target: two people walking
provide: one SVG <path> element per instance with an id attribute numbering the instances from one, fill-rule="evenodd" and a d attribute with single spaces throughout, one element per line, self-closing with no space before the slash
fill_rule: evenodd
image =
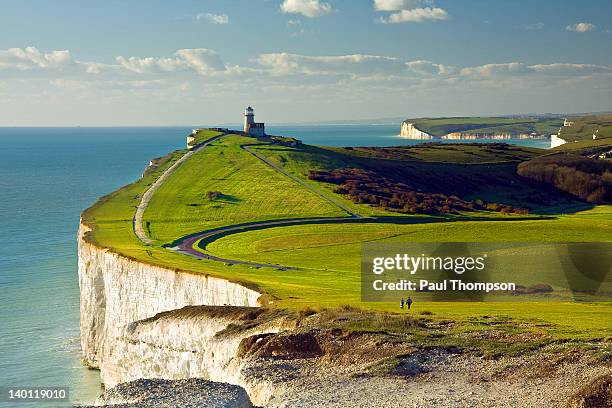
<path id="1" fill-rule="evenodd" d="M 404 309 L 404 305 L 408 311 L 410 309 L 413 302 L 410 296 L 407 299 L 401 298 L 400 304 L 400 308 L 403 309 Z"/>

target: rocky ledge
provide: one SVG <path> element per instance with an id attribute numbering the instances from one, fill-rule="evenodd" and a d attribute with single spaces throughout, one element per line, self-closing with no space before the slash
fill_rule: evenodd
<path id="1" fill-rule="evenodd" d="M 195 407 L 224 408 L 249 408 L 253 406 L 245 390 L 238 386 L 222 383 L 218 383 L 196 378 L 183 380 L 143 379 L 120 384 L 105 392 L 96 402 L 96 407 L 133 408 L 181 407 L 186 408 Z"/>

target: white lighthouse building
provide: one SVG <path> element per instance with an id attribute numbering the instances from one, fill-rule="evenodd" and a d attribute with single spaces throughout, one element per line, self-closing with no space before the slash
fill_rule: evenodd
<path id="1" fill-rule="evenodd" d="M 254 117 L 254 109 L 250 106 L 245 109 L 244 118 L 244 132 L 250 136 L 261 137 L 265 136 L 265 123 L 256 123 Z"/>

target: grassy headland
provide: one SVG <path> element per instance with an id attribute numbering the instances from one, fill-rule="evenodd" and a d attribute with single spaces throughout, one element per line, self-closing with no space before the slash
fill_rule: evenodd
<path id="1" fill-rule="evenodd" d="M 424 118 L 410 119 L 407 121 L 412 123 L 419 129 L 429 134 L 439 137 L 449 133 L 458 132 L 493 133 L 528 134 L 534 132 L 541 134 L 551 134 L 556 133 L 563 120 L 555 117 L 462 117 L 451 117 L 449 118 Z"/>
<path id="2" fill-rule="evenodd" d="M 141 179 L 102 198 L 82 215 L 84 222 L 93 229 L 86 237 L 91 242 L 142 262 L 190 272 L 214 275 L 255 287 L 274 301 L 277 306 L 293 309 L 332 307 L 348 304 L 381 311 L 397 311 L 397 305 L 387 303 L 359 304 L 359 245 L 372 240 L 389 241 L 609 241 L 612 235 L 611 206 L 597 206 L 588 211 L 575 212 L 588 207 L 569 197 L 522 180 L 515 174 L 517 163 L 545 152 L 532 149 L 466 145 L 430 146 L 383 149 L 344 149 L 307 146 L 287 147 L 232 134 L 195 154 L 170 177 L 154 195 L 145 214 L 145 222 L 157 244 L 145 246 L 134 234 L 132 224 L 135 208 L 145 190 L 186 151 L 181 150 L 155 161 Z M 381 207 L 354 202 L 348 197 L 334 193 L 334 185 L 307 179 L 311 169 L 331 169 L 343 167 L 361 167 L 410 180 L 416 188 L 443 191 L 498 202 L 530 203 L 536 211 L 553 213 L 551 217 L 536 219 L 485 211 L 450 215 L 453 221 L 435 216 L 400 214 Z M 199 230 L 263 219 L 346 215 L 339 208 L 274 170 L 240 147 L 242 143 L 255 144 L 252 148 L 297 177 L 362 215 L 391 216 L 418 222 L 404 225 L 381 223 L 282 227 L 231 235 L 210 244 L 208 251 L 243 259 L 295 264 L 303 269 L 296 271 L 225 264 L 209 260 L 200 260 L 163 248 L 163 244 Z M 473 322 L 485 314 L 506 315 L 519 320 L 545 324 L 539 328 L 559 337 L 595 338 L 608 335 L 612 329 L 609 317 L 612 308 L 609 304 L 541 303 L 440 303 L 420 302 L 416 311 L 432 311 L 437 318 Z M 435 222 L 421 224 L 423 219 Z"/>
<path id="3" fill-rule="evenodd" d="M 565 126 L 561 128 L 560 137 L 568 142 L 572 142 L 589 140 L 593 140 L 593 135 L 596 135 L 596 139 L 605 139 L 612 138 L 612 114 L 603 114 L 599 115 L 583 116 L 569 118 L 568 120 L 574 123 L 570 126 Z M 607 141 L 610 144 L 612 144 L 612 139 Z"/>
<path id="4" fill-rule="evenodd" d="M 284 176 L 265 164 L 248 152 L 239 147 L 243 144 L 255 143 L 255 139 L 236 135 L 232 135 L 219 140 L 197 152 L 166 181 L 153 196 L 144 215 L 144 220 L 151 238 L 162 243 L 169 243 L 182 236 L 210 228 L 252 221 L 286 218 L 341 216 L 346 214 L 320 197 Z"/>

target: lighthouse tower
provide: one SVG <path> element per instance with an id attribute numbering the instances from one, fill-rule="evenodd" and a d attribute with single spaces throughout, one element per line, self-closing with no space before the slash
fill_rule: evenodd
<path id="1" fill-rule="evenodd" d="M 254 118 L 254 112 L 253 107 L 249 106 L 245 109 L 244 118 L 244 132 L 248 134 L 250 129 L 251 125 L 255 123 Z"/>
<path id="2" fill-rule="evenodd" d="M 254 109 L 250 106 L 245 109 L 244 118 L 244 125 L 243 132 L 251 136 L 261 137 L 265 136 L 265 127 L 264 123 L 256 123 L 254 119 Z"/>

